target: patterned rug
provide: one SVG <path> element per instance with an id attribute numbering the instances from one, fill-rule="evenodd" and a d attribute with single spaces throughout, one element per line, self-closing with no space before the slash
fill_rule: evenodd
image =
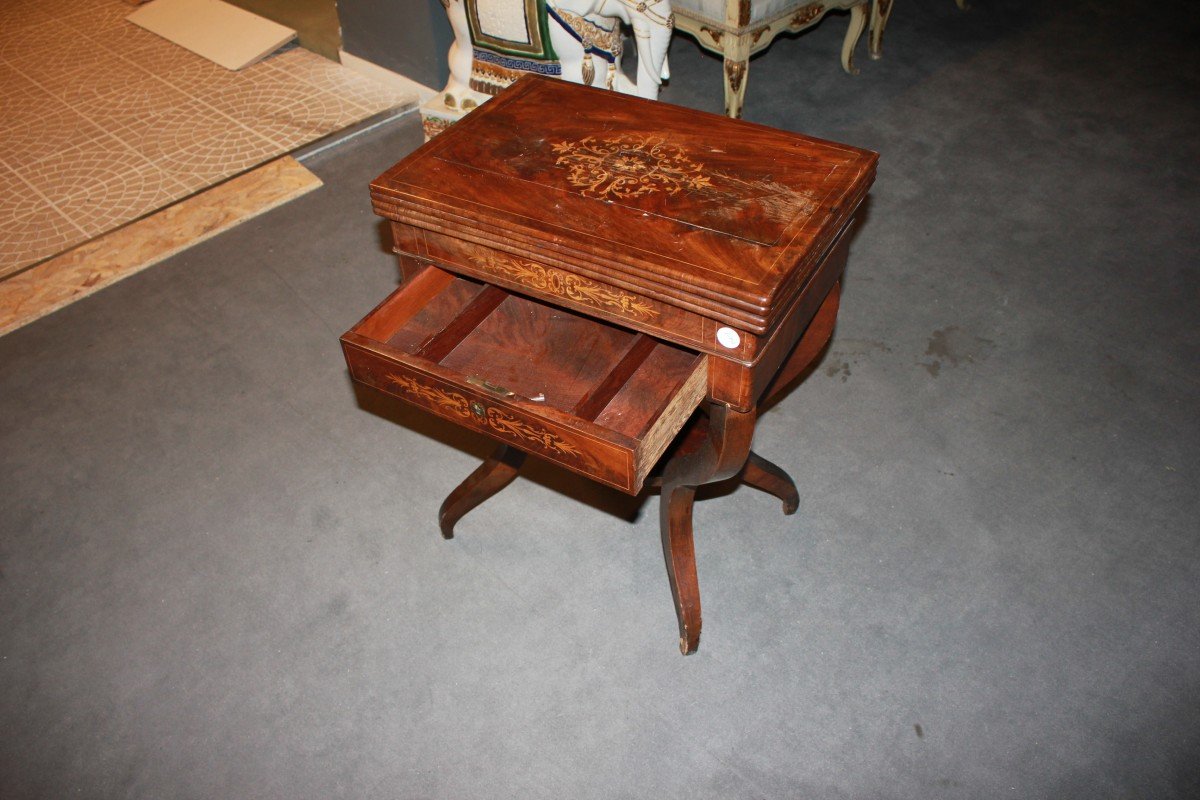
<path id="1" fill-rule="evenodd" d="M 0 280 L 76 245 L 312 141 L 384 111 L 412 103 L 416 100 L 301 48 L 287 49 L 243 70 L 233 73 L 124 20 L 134 7 L 121 0 L 5 0 L 0 6 Z"/>

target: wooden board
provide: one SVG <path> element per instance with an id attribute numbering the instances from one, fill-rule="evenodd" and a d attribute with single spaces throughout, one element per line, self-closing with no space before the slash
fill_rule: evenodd
<path id="1" fill-rule="evenodd" d="M 174 254 L 321 186 L 321 181 L 291 157 L 284 157 L 84 244 L 0 282 L 0 335 L 3 335 L 150 266 Z"/>
<path id="2" fill-rule="evenodd" d="M 230 70 L 239 70 L 263 58 L 296 36 L 294 30 L 219 0 L 155 0 L 130 14 L 126 19 Z"/>

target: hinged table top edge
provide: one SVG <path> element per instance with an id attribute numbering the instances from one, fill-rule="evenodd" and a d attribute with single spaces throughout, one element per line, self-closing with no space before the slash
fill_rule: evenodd
<path id="1" fill-rule="evenodd" d="M 728 303 L 748 310 L 751 320 L 768 324 L 777 309 L 803 283 L 830 240 L 849 221 L 873 182 L 878 156 L 873 152 L 697 111 L 610 93 L 546 78 L 530 77 L 521 81 L 382 174 L 370 185 L 377 214 L 424 228 L 431 218 L 467 231 L 508 231 L 536 256 L 544 248 L 562 258 L 574 251 L 593 264 L 599 257 L 628 282 L 659 287 L 704 304 Z M 753 202 L 744 203 L 737 218 L 756 228 L 742 235 L 696 224 L 717 214 L 729 191 L 720 183 L 731 179 L 749 187 Z M 716 179 L 695 168 L 703 163 L 698 151 L 724 159 Z M 598 136 L 620 143 L 648 136 L 656 130 L 652 143 L 644 147 L 597 146 Z M 552 111 L 561 116 L 536 124 Z"/>

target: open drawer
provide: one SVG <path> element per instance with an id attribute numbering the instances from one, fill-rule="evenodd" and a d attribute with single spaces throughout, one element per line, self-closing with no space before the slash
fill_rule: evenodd
<path id="1" fill-rule="evenodd" d="M 649 471 L 707 393 L 707 357 L 637 333 L 510 293 L 493 285 L 458 277 L 430 265 L 392 295 L 340 339 L 352 378 L 428 411 L 631 494 L 638 494 Z"/>

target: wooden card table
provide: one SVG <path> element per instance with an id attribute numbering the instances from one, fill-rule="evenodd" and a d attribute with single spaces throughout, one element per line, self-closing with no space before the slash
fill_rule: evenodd
<path id="1" fill-rule="evenodd" d="M 781 498 L 785 514 L 795 512 L 799 498 L 789 475 L 750 450 L 757 409 L 804 371 L 822 350 L 834 328 L 850 224 L 873 179 L 877 156 L 871 152 L 711 115 L 533 76 L 522 80 L 387 171 L 370 185 L 374 209 L 390 221 L 404 285 L 341 338 L 352 379 L 498 440 L 498 450 L 448 496 L 440 511 L 441 532 L 449 539 L 459 518 L 513 481 L 527 452 L 630 494 L 660 485 L 662 538 L 684 654 L 697 648 L 702 620 L 692 535 L 692 506 L 697 486 L 734 477 Z"/>

